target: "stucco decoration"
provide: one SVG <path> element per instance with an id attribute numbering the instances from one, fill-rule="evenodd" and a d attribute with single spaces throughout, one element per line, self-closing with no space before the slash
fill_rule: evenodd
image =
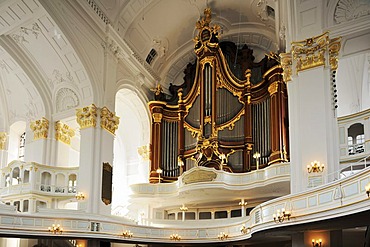
<path id="1" fill-rule="evenodd" d="M 56 111 L 59 112 L 65 111 L 73 108 L 77 107 L 80 103 L 79 99 L 77 95 L 72 89 L 68 88 L 62 88 L 60 89 L 59 89 L 56 95 Z"/>
<path id="2" fill-rule="evenodd" d="M 335 21 L 337 24 L 350 21 L 367 15 L 370 15 L 370 2 L 367 0 L 340 0 L 337 5 L 335 9 L 334 17 Z"/>

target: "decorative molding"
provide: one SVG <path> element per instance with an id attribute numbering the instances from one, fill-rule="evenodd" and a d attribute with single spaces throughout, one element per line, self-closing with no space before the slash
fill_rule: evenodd
<path id="1" fill-rule="evenodd" d="M 45 118 L 43 117 L 42 119 L 31 122 L 30 127 L 31 129 L 34 133 L 34 140 L 42 139 L 46 139 L 48 136 L 49 125 L 49 121 Z"/>
<path id="2" fill-rule="evenodd" d="M 114 40 L 108 36 L 107 35 L 105 42 L 104 40 L 101 44 L 104 49 L 104 53 L 106 56 L 108 51 L 109 52 L 113 54 L 116 58 L 117 60 L 121 60 L 123 61 L 125 57 L 124 53 L 120 46 Z"/>
<path id="3" fill-rule="evenodd" d="M 216 179 L 217 177 L 217 173 L 213 171 L 204 170 L 199 168 L 194 168 L 188 173 L 183 175 L 182 182 L 185 184 L 197 183 L 202 182 L 210 182 Z"/>
<path id="4" fill-rule="evenodd" d="M 280 63 L 283 69 L 283 80 L 286 82 L 291 81 L 292 69 L 292 57 L 291 53 L 281 53 L 279 54 L 280 58 Z"/>
<path id="5" fill-rule="evenodd" d="M 279 84 L 277 83 L 279 82 L 275 81 L 273 83 L 269 85 L 268 90 L 268 91 L 270 95 L 270 96 L 276 93 L 277 93 Z"/>
<path id="6" fill-rule="evenodd" d="M 77 107 L 80 103 L 79 99 L 77 95 L 72 89 L 68 88 L 63 88 L 59 89 L 56 95 L 56 110 L 57 112 L 61 112 Z"/>
<path id="7" fill-rule="evenodd" d="M 70 145 L 71 141 L 71 138 L 75 135 L 75 131 L 66 124 L 62 123 L 61 121 L 57 121 L 55 124 L 55 131 L 56 131 L 55 135 L 55 139 L 64 143 Z"/>
<path id="8" fill-rule="evenodd" d="M 100 125 L 101 127 L 109 132 L 114 135 L 118 127 L 120 120 L 119 122 L 119 117 L 118 117 L 106 107 L 105 106 L 101 109 L 101 113 L 100 118 L 101 118 Z"/>
<path id="9" fill-rule="evenodd" d="M 58 85 L 62 83 L 69 83 L 73 84 L 74 83 L 74 79 L 72 75 L 67 71 L 64 76 L 59 70 L 55 69 L 54 68 L 52 75 L 55 77 L 52 79 L 48 78 L 48 83 L 49 83 L 52 89 Z"/>
<path id="10" fill-rule="evenodd" d="M 0 150 L 5 150 L 6 148 L 7 133 L 5 132 L 0 132 Z"/>
<path id="11" fill-rule="evenodd" d="M 260 19 L 262 21 L 268 21 L 267 5 L 267 1 L 265 0 L 259 0 L 257 3 L 257 7 L 259 10 L 257 14 L 257 15 Z"/>
<path id="12" fill-rule="evenodd" d="M 106 25 L 110 24 L 110 20 L 108 18 L 104 13 L 104 12 L 100 10 L 100 9 L 96 4 L 94 0 L 86 0 L 86 1 L 93 10 L 98 16 Z"/>
<path id="13" fill-rule="evenodd" d="M 10 36 L 14 39 L 13 40 L 18 44 L 21 44 L 25 42 L 28 43 L 28 40 L 26 40 L 25 35 L 27 35 L 28 36 L 31 32 L 35 37 L 37 39 L 40 32 L 41 34 L 41 29 L 38 25 L 37 23 L 33 23 L 32 26 L 32 28 L 23 27 L 22 26 L 19 34 L 14 34 Z"/>
<path id="14" fill-rule="evenodd" d="M 76 109 L 76 112 L 77 122 L 80 126 L 81 129 L 83 129 L 91 127 L 96 127 L 97 115 L 97 108 L 94 104 L 90 104 L 92 105 L 85 107 Z"/>
<path id="15" fill-rule="evenodd" d="M 303 41 L 292 42 L 292 54 L 293 58 L 296 62 L 296 70 L 297 72 L 316 67 L 325 65 L 325 53 L 328 47 L 329 39 L 328 31 L 324 33 L 324 34 L 303 40 Z"/>
<path id="16" fill-rule="evenodd" d="M 370 2 L 366 0 L 340 0 L 337 4 L 335 8 L 334 17 L 334 19 L 337 24 L 354 20 L 367 15 L 370 15 Z"/>
<path id="17" fill-rule="evenodd" d="M 137 148 L 138 152 L 138 153 L 142 158 L 145 161 L 149 161 L 150 159 L 150 150 L 149 145 L 143 145 L 145 146 L 141 146 Z"/>

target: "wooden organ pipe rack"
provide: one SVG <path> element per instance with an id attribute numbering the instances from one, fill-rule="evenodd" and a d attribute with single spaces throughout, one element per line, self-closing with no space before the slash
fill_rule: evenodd
<path id="1" fill-rule="evenodd" d="M 189 64 L 185 71 L 184 83 L 180 86 L 170 85 L 171 96 L 164 94 L 159 83 L 155 91 L 155 100 L 148 103 L 152 117 L 150 150 L 151 166 L 150 181 L 154 183 L 175 181 L 184 171 L 196 166 L 204 166 L 231 172 L 247 172 L 276 163 L 289 161 L 287 95 L 286 84 L 283 80 L 283 70 L 278 61 L 267 56 L 258 63 L 254 62 L 253 51 L 245 45 L 240 49 L 232 42 L 219 42 L 219 25 L 210 25 L 211 17 L 211 9 L 205 9 L 203 18 L 195 24 L 199 32 L 195 39 L 195 51 L 197 58 L 195 64 Z"/>

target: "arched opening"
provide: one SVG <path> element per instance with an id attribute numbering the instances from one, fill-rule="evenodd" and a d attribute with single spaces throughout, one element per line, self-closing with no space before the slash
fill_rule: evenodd
<path id="1" fill-rule="evenodd" d="M 51 174 L 48 172 L 43 172 L 41 175 L 41 185 L 40 187 L 41 191 L 50 192 L 51 190 Z"/>
<path id="2" fill-rule="evenodd" d="M 21 179 L 20 176 L 20 171 L 19 167 L 15 167 L 12 172 L 12 180 L 11 184 L 14 185 L 15 185 L 19 184 Z"/>
<path id="3" fill-rule="evenodd" d="M 362 153 L 365 151 L 365 142 L 364 129 L 364 125 L 360 123 L 355 123 L 348 128 L 348 151 L 349 155 L 353 155 L 357 154 Z"/>
<path id="4" fill-rule="evenodd" d="M 138 149 L 145 149 L 149 143 L 150 139 L 150 135 L 149 131 L 150 127 L 150 121 L 146 106 L 134 90 L 126 89 L 121 89 L 116 95 L 116 115 L 120 117 L 120 125 L 116 133 L 116 137 L 114 142 L 113 181 L 113 190 L 112 213 L 116 215 L 125 215 L 126 213 L 125 209 L 130 191 L 130 185 L 138 183 L 144 183 L 148 182 L 149 174 L 149 161 L 138 154 Z"/>
<path id="5" fill-rule="evenodd" d="M 14 160 L 24 160 L 24 156 L 26 143 L 26 133 L 25 135 L 26 127 L 26 123 L 23 121 L 19 121 L 14 123 L 10 126 L 9 136 L 8 155 L 8 162 L 10 162 Z"/>
<path id="6" fill-rule="evenodd" d="M 56 182 L 55 193 L 64 193 L 65 191 L 65 187 L 64 189 L 65 183 L 65 175 L 60 173 L 56 175 Z"/>
<path id="7" fill-rule="evenodd" d="M 68 178 L 68 193 L 76 193 L 77 179 L 77 178 L 76 174 L 70 174 Z"/>
<path id="8" fill-rule="evenodd" d="M 23 176 L 23 183 L 29 183 L 30 175 L 30 171 L 29 170 L 25 170 Z"/>

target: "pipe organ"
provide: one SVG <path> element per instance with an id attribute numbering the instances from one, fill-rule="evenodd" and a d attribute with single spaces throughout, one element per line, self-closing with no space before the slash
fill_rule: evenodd
<path id="1" fill-rule="evenodd" d="M 180 85 L 170 85 L 169 91 L 173 95 L 165 95 L 162 91 L 160 83 L 155 90 L 155 100 L 148 103 L 152 117 L 150 154 L 151 160 L 150 182 L 157 182 L 161 179 L 166 182 L 175 181 L 184 171 L 196 166 L 205 166 L 230 172 L 247 172 L 280 162 L 286 162 L 289 158 L 288 127 L 287 96 L 287 89 L 283 77 L 283 70 L 277 60 L 267 56 L 258 63 L 254 62 L 253 50 L 245 45 L 241 48 L 230 42 L 219 42 L 219 33 L 220 27 L 216 25 L 210 25 L 211 13 L 210 9 L 206 9 L 203 18 L 197 22 L 196 26 L 199 32 L 195 39 L 196 63 L 188 65 L 185 71 L 184 83 Z"/>

